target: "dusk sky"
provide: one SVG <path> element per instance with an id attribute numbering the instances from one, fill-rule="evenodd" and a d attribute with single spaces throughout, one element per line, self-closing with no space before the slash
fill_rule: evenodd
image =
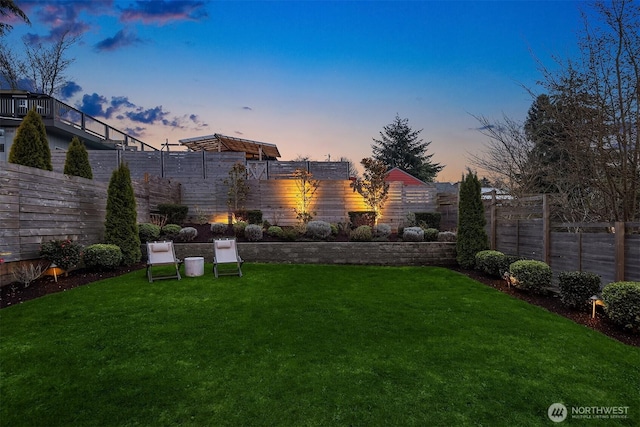
<path id="1" fill-rule="evenodd" d="M 524 86 L 539 94 L 542 89 L 535 84 L 541 77 L 536 59 L 552 68 L 552 55 L 566 58 L 576 54 L 578 33 L 582 26 L 581 9 L 589 10 L 587 3 L 570 1 L 343 1 L 339 2 L 317 1 L 20 1 L 15 3 L 29 16 L 32 26 L 13 21 L 14 28 L 2 41 L 20 52 L 22 36 L 45 41 L 67 28 L 82 38 L 68 54 L 76 60 L 66 72 L 70 82 L 60 99 L 158 148 L 164 142 L 217 133 L 276 144 L 286 161 L 303 155 L 317 161 L 346 157 L 358 165 L 362 158 L 372 156 L 372 139 L 398 116 L 406 118 L 424 141 L 432 141 L 426 153 L 445 166 L 437 181 L 458 181 L 468 164 L 469 153 L 479 153 L 486 141 L 473 114 L 500 120 L 503 114 L 522 121 L 533 100 Z"/>

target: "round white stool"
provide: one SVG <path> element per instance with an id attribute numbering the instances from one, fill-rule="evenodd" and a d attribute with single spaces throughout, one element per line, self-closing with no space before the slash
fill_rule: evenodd
<path id="1" fill-rule="evenodd" d="M 184 259 L 185 271 L 185 275 L 189 277 L 195 277 L 204 275 L 204 257 L 187 257 Z"/>

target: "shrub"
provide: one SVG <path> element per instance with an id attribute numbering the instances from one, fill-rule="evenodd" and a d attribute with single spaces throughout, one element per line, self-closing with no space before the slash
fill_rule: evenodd
<path id="1" fill-rule="evenodd" d="M 424 241 L 424 230 L 419 227 L 405 227 L 403 231 L 402 237 L 404 241 L 416 242 L 420 242 Z"/>
<path id="2" fill-rule="evenodd" d="M 414 218 L 415 224 L 419 224 L 425 228 L 432 228 L 439 229 L 441 220 L 441 214 L 436 212 L 414 212 Z"/>
<path id="3" fill-rule="evenodd" d="M 17 268 L 11 273 L 15 281 L 23 284 L 26 289 L 30 284 L 41 276 L 44 270 L 43 265 L 35 263 L 28 263 L 24 264 L 19 264 Z"/>
<path id="4" fill-rule="evenodd" d="M 475 173 L 469 171 L 460 184 L 459 193 L 458 222 L 458 230 L 456 243 L 457 261 L 462 268 L 473 268 L 475 265 L 475 254 L 483 250 L 489 249 L 488 238 L 485 230 L 486 220 L 484 214 L 484 208 L 481 197 L 481 185 Z"/>
<path id="5" fill-rule="evenodd" d="M 187 242 L 192 241 L 196 238 L 198 234 L 197 229 L 196 229 L 192 227 L 185 227 L 180 230 L 176 239 L 183 242 Z"/>
<path id="6" fill-rule="evenodd" d="M 366 225 L 362 225 L 351 231 L 349 239 L 352 241 L 360 241 L 358 242 L 371 241 L 372 239 L 372 230 L 371 226 Z"/>
<path id="7" fill-rule="evenodd" d="M 86 266 L 90 268 L 105 269 L 113 269 L 120 265 L 123 257 L 121 249 L 117 245 L 109 244 L 95 244 L 87 247 L 84 252 L 83 259 Z"/>
<path id="8" fill-rule="evenodd" d="M 568 306 L 576 308 L 587 305 L 591 296 L 598 294 L 600 290 L 601 282 L 600 277 L 596 274 L 588 272 L 583 272 L 576 271 L 572 272 L 563 272 L 558 275 L 558 284 L 562 303 Z"/>
<path id="9" fill-rule="evenodd" d="M 332 223 L 330 224 L 331 230 L 331 235 L 336 236 L 339 234 L 340 230 L 340 226 L 337 224 Z"/>
<path id="10" fill-rule="evenodd" d="M 288 228 L 284 230 L 282 238 L 287 241 L 293 241 L 297 240 L 300 236 L 300 233 L 294 228 Z"/>
<path id="11" fill-rule="evenodd" d="M 263 239 L 263 231 L 262 226 L 255 224 L 249 224 L 245 227 L 244 232 L 245 238 L 249 241 L 259 241 Z"/>
<path id="12" fill-rule="evenodd" d="M 64 166 L 64 174 L 68 175 L 81 177 L 89 179 L 93 179 L 93 175 L 86 148 L 76 135 L 72 139 L 67 151 Z"/>
<path id="13" fill-rule="evenodd" d="M 272 237 L 279 238 L 283 238 L 284 236 L 284 232 L 282 228 L 278 226 L 270 226 L 267 230 L 267 234 Z"/>
<path id="14" fill-rule="evenodd" d="M 64 270 L 68 270 L 78 265 L 81 259 L 83 246 L 73 241 L 68 239 L 64 240 L 53 240 L 43 243 L 40 248 L 40 256 L 53 263 Z"/>
<path id="15" fill-rule="evenodd" d="M 424 229 L 424 240 L 428 242 L 433 242 L 437 241 L 439 232 L 440 231 L 434 228 L 426 228 L 428 229 Z"/>
<path id="16" fill-rule="evenodd" d="M 188 206 L 177 204 L 159 204 L 158 209 L 159 213 L 167 216 L 167 223 L 172 224 L 183 224 L 187 216 L 188 210 Z"/>
<path id="17" fill-rule="evenodd" d="M 381 223 L 376 225 L 373 229 L 373 234 L 374 238 L 379 239 L 387 240 L 390 236 L 392 232 L 391 226 L 388 224 Z"/>
<path id="18" fill-rule="evenodd" d="M 515 285 L 516 286 L 522 289 L 529 290 L 535 293 L 541 293 L 551 286 L 552 275 L 552 271 L 549 265 L 541 261 L 529 260 L 523 260 L 512 263 L 509 268 L 510 273 L 517 281 Z"/>
<path id="19" fill-rule="evenodd" d="M 475 268 L 491 276 L 501 277 L 505 270 L 506 255 L 501 252 L 493 250 L 485 250 L 477 253 L 475 257 Z"/>
<path id="20" fill-rule="evenodd" d="M 359 226 L 366 225 L 373 227 L 375 223 L 376 213 L 373 211 L 349 211 L 348 214 L 351 228 L 354 229 L 358 228 Z"/>
<path id="21" fill-rule="evenodd" d="M 445 231 L 443 232 L 439 232 L 437 241 L 441 242 L 456 242 L 456 234 L 453 232 L 449 231 Z"/>
<path id="22" fill-rule="evenodd" d="M 234 222 L 233 227 L 234 234 L 236 237 L 240 237 L 244 235 L 244 231 L 248 224 L 244 221 L 239 221 L 235 223 Z"/>
<path id="23" fill-rule="evenodd" d="M 635 329 L 640 327 L 640 282 L 633 282 L 628 281 L 624 282 L 616 282 L 606 285 L 602 291 L 602 299 L 605 305 L 604 308 L 607 315 L 613 322 L 626 328 Z"/>
<path id="24" fill-rule="evenodd" d="M 177 239 L 182 228 L 180 225 L 174 224 L 167 224 L 161 228 L 161 234 L 162 238 L 168 240 L 172 240 Z"/>
<path id="25" fill-rule="evenodd" d="M 142 223 L 138 225 L 138 233 L 141 243 L 158 240 L 161 232 L 161 228 L 157 225 L 150 223 Z"/>
<path id="26" fill-rule="evenodd" d="M 43 121 L 41 117 L 34 109 L 30 109 L 17 129 L 10 149 L 8 161 L 11 163 L 52 171 L 51 153 L 46 133 L 46 129 Z"/>
<path id="27" fill-rule="evenodd" d="M 327 238 L 331 235 L 331 225 L 324 221 L 311 221 L 307 223 L 306 230 L 305 234 L 309 237 L 313 239 L 319 240 L 323 240 Z"/>
<path id="28" fill-rule="evenodd" d="M 263 221 L 263 214 L 261 210 L 248 210 L 247 213 L 247 221 L 250 225 L 251 224 L 261 225 Z"/>
<path id="29" fill-rule="evenodd" d="M 213 234 L 220 235 L 224 234 L 227 230 L 228 228 L 228 224 L 219 222 L 213 222 L 215 223 L 211 223 L 210 229 Z"/>
<path id="30" fill-rule="evenodd" d="M 123 265 L 130 265 L 139 262 L 141 258 L 140 240 L 138 232 L 136 202 L 131 181 L 129 167 L 123 162 L 118 168 L 113 171 L 109 184 L 107 194 L 106 214 L 105 223 L 105 243 L 118 245 L 123 252 Z"/>

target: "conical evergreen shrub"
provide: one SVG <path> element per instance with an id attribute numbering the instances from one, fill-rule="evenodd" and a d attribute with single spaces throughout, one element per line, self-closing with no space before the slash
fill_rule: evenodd
<path id="1" fill-rule="evenodd" d="M 475 256 L 478 252 L 489 249 L 488 238 L 485 228 L 486 222 L 484 214 L 484 208 L 481 197 L 481 185 L 476 174 L 469 170 L 467 175 L 463 177 L 459 190 L 458 224 L 457 245 L 456 243 L 457 255 L 457 260 L 460 266 L 464 268 L 475 268 Z"/>
<path id="2" fill-rule="evenodd" d="M 118 168 L 114 170 L 108 186 L 105 227 L 105 243 L 117 245 L 121 250 L 123 255 L 122 264 L 129 265 L 139 262 L 141 258 L 140 241 L 138 233 L 136 203 L 130 176 L 130 171 L 127 165 L 123 163 Z"/>
<path id="3" fill-rule="evenodd" d="M 64 174 L 81 177 L 89 179 L 93 179 L 92 169 L 89 160 L 88 153 L 83 143 L 79 139 L 78 137 L 74 136 L 67 151 L 66 156 L 64 170 Z"/>
<path id="4" fill-rule="evenodd" d="M 27 114 L 18 128 L 10 150 L 8 162 L 12 163 L 52 171 L 51 155 L 46 134 L 46 130 L 42 119 L 38 113 L 31 109 Z"/>

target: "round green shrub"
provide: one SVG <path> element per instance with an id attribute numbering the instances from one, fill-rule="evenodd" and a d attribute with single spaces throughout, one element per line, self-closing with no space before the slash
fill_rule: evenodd
<path id="1" fill-rule="evenodd" d="M 640 282 L 624 281 L 626 282 L 616 282 L 606 285 L 602 291 L 602 298 L 604 305 L 605 312 L 610 319 L 617 324 L 630 329 L 635 329 L 640 328 Z"/>
<path id="2" fill-rule="evenodd" d="M 315 240 L 323 240 L 327 238 L 331 235 L 331 226 L 328 222 L 315 220 L 317 221 L 311 221 L 307 223 L 305 235 Z"/>
<path id="3" fill-rule="evenodd" d="M 273 225 L 275 226 L 270 226 L 267 230 L 267 235 L 277 238 L 283 238 L 284 234 L 284 233 L 283 229 L 279 226 L 277 226 Z"/>
<path id="4" fill-rule="evenodd" d="M 562 303 L 570 307 L 578 308 L 588 306 L 590 297 L 599 293 L 601 284 L 600 276 L 594 273 L 586 272 L 573 271 L 571 272 L 563 272 L 558 275 L 558 284 Z"/>
<path id="5" fill-rule="evenodd" d="M 122 251 L 117 245 L 109 244 L 94 244 L 85 248 L 83 258 L 86 267 L 100 269 L 113 269 L 117 267 L 121 264 L 123 257 Z"/>
<path id="6" fill-rule="evenodd" d="M 180 230 L 178 235 L 176 239 L 183 242 L 187 242 L 192 241 L 196 238 L 198 234 L 197 229 L 196 229 L 192 227 L 185 227 Z"/>
<path id="7" fill-rule="evenodd" d="M 506 256 L 501 252 L 493 250 L 486 250 L 478 252 L 475 256 L 475 265 L 477 269 L 490 276 L 501 277 L 505 270 Z"/>
<path id="8" fill-rule="evenodd" d="M 228 228 L 228 224 L 220 222 L 213 222 L 215 223 L 211 223 L 210 228 L 212 233 L 217 235 L 221 235 L 225 233 L 226 232 Z"/>
<path id="9" fill-rule="evenodd" d="M 249 241 L 259 241 L 263 239 L 263 230 L 261 225 L 253 224 L 249 224 L 245 227 L 244 232 L 245 238 Z"/>
<path id="10" fill-rule="evenodd" d="M 522 289 L 531 291 L 535 293 L 542 293 L 551 286 L 552 276 L 552 271 L 549 265 L 541 261 L 531 260 L 520 260 L 522 261 L 517 261 L 510 265 L 509 269 L 510 273 L 517 281 L 516 286 Z"/>
<path id="11" fill-rule="evenodd" d="M 331 223 L 330 225 L 331 229 L 331 235 L 336 236 L 339 234 L 340 228 L 338 224 Z"/>
<path id="12" fill-rule="evenodd" d="M 402 237 L 404 241 L 416 242 L 420 242 L 424 241 L 424 230 L 419 227 L 405 227 L 403 231 Z"/>
<path id="13" fill-rule="evenodd" d="M 379 223 L 381 224 L 377 224 L 373 229 L 373 232 L 374 238 L 383 240 L 387 240 L 391 235 L 392 231 L 391 227 L 389 224 Z"/>
<path id="14" fill-rule="evenodd" d="M 161 237 L 166 240 L 172 240 L 177 239 L 179 235 L 182 228 L 180 225 L 174 224 L 167 224 L 161 228 Z"/>
<path id="15" fill-rule="evenodd" d="M 150 223 L 142 223 L 138 225 L 138 232 L 141 243 L 144 243 L 158 240 L 161 232 L 161 228 L 157 225 Z"/>
<path id="16" fill-rule="evenodd" d="M 286 241 L 295 241 L 300 237 L 300 233 L 294 228 L 287 228 L 283 230 L 283 234 L 282 238 Z"/>
<path id="17" fill-rule="evenodd" d="M 428 242 L 433 242 L 437 241 L 439 233 L 439 230 L 438 230 L 434 228 L 428 228 L 424 229 L 424 240 Z"/>
<path id="18" fill-rule="evenodd" d="M 236 237 L 240 237 L 244 235 L 244 231 L 248 224 L 244 221 L 239 221 L 235 223 L 234 222 L 233 227 L 234 234 Z"/>
<path id="19" fill-rule="evenodd" d="M 362 225 L 351 231 L 350 235 L 349 240 L 354 241 L 362 242 L 367 241 L 371 241 L 373 237 L 372 229 L 371 226 L 366 225 Z"/>
<path id="20" fill-rule="evenodd" d="M 53 263 L 64 270 L 68 270 L 78 265 L 81 259 L 82 255 L 83 246 L 76 242 L 67 239 L 65 240 L 53 240 L 43 243 L 40 248 L 40 256 Z"/>

